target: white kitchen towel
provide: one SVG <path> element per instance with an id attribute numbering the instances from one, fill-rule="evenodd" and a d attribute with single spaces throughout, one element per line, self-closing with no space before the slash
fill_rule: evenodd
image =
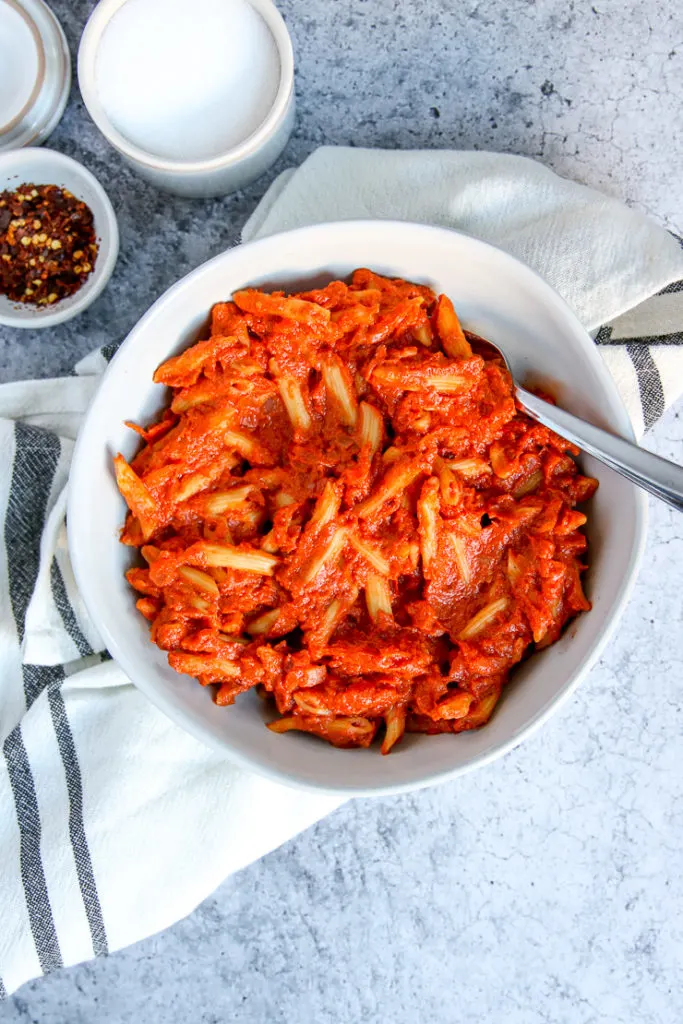
<path id="1" fill-rule="evenodd" d="M 0 544 L 0 815 L 0 996 L 42 973 L 119 948 L 166 927 L 189 912 L 229 874 L 265 854 L 337 806 L 338 799 L 291 790 L 239 770 L 180 731 L 142 697 L 108 656 L 79 598 L 70 566 L 64 527 L 64 490 L 77 427 L 116 343 L 82 360 L 71 378 L 0 386 L 0 514 L 4 543 Z M 334 218 L 391 217 L 450 225 L 499 243 L 535 267 L 559 288 L 597 335 L 638 429 L 652 421 L 679 391 L 683 317 L 683 251 L 666 231 L 620 204 L 560 178 L 529 160 L 489 154 L 405 153 L 323 149 L 277 181 L 245 229 L 245 240 L 288 227 Z"/>

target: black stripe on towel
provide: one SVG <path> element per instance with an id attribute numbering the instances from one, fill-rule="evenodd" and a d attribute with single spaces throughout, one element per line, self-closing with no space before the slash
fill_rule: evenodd
<path id="1" fill-rule="evenodd" d="M 90 930 L 94 954 L 98 956 L 107 954 L 108 946 L 101 907 L 85 830 L 83 815 L 83 795 L 82 778 L 72 731 L 70 726 L 62 693 L 59 684 L 50 686 L 47 693 L 51 716 L 65 773 L 69 800 L 69 836 L 74 855 L 79 885 Z"/>
<path id="2" fill-rule="evenodd" d="M 100 349 L 102 355 L 106 360 L 109 363 L 118 350 L 122 343 L 123 339 L 104 346 Z"/>
<path id="3" fill-rule="evenodd" d="M 9 592 L 19 643 L 23 642 L 26 613 L 37 578 L 40 559 L 40 543 L 45 519 L 47 504 L 59 458 L 61 448 L 59 439 L 55 434 L 17 422 L 15 426 L 15 450 L 10 491 L 5 520 L 4 539 L 7 555 Z M 28 707 L 37 694 L 25 693 Z"/>
<path id="4" fill-rule="evenodd" d="M 683 280 L 679 280 L 670 284 L 663 289 L 657 294 L 662 295 L 676 293 L 683 291 Z"/>
<path id="5" fill-rule="evenodd" d="M 61 682 L 65 676 L 61 667 L 51 666 L 22 665 L 24 692 L 27 705 L 29 708 L 46 687 Z"/>
<path id="6" fill-rule="evenodd" d="M 640 347 L 655 346 L 683 346 L 683 332 L 677 331 L 670 334 L 662 335 L 641 336 L 636 338 L 632 337 L 626 337 L 615 339 L 604 339 L 601 343 L 596 336 L 596 342 L 604 344 L 609 340 L 609 344 L 615 346 L 636 344 Z"/>
<path id="7" fill-rule="evenodd" d="M 649 429 L 663 414 L 665 410 L 664 394 L 660 375 L 649 349 L 646 345 L 639 341 L 635 343 L 627 343 L 627 350 L 636 371 L 645 429 Z"/>
<path id="8" fill-rule="evenodd" d="M 612 332 L 612 327 L 604 324 L 598 331 L 594 339 L 596 344 L 601 345 L 610 343 Z"/>
<path id="9" fill-rule="evenodd" d="M 66 630 L 81 656 L 86 656 L 95 652 L 81 630 L 68 597 L 62 574 L 56 558 L 53 558 L 50 574 L 51 578 L 51 587 L 53 599 L 61 617 Z"/>
<path id="10" fill-rule="evenodd" d="M 41 827 L 34 781 L 19 725 L 6 738 L 3 749 L 14 800 L 20 836 L 20 867 L 31 931 L 42 972 L 46 973 L 64 966 L 55 928 L 40 851 Z"/>

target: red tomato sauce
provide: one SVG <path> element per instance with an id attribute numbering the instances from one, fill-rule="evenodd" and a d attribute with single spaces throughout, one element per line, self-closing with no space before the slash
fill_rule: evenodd
<path id="1" fill-rule="evenodd" d="M 593 495 L 597 482 L 578 473 L 572 446 L 516 409 L 511 380 L 501 362 L 462 329 L 451 301 L 423 286 L 357 269 L 349 284 L 336 280 L 324 288 L 291 296 L 245 289 L 212 309 L 211 336 L 160 366 L 154 380 L 172 388 L 172 399 L 157 424 L 137 430 L 145 443 L 131 464 L 116 456 L 117 481 L 130 509 L 121 540 L 140 549 L 145 564 L 127 573 L 156 645 L 167 651 L 170 666 L 213 688 L 218 705 L 231 705 L 242 692 L 254 687 L 278 709 L 271 730 L 310 732 L 340 747 L 367 747 L 379 732 L 386 754 L 406 731 L 436 733 L 478 728 L 489 720 L 512 667 L 529 652 L 553 643 L 572 616 L 591 607 L 580 586 L 586 551 L 585 515 L 575 508 Z"/>

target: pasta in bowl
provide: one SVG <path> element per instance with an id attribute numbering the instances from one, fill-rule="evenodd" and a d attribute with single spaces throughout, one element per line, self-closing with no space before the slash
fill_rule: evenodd
<path id="1" fill-rule="evenodd" d="M 226 252 L 178 283 L 152 307 L 115 356 L 83 425 L 72 465 L 68 517 L 70 547 L 79 588 L 106 645 L 134 682 L 176 722 L 244 766 L 289 783 L 347 794 L 388 792 L 424 785 L 481 765 L 516 745 L 556 709 L 592 663 L 618 617 L 635 575 L 644 537 L 644 502 L 638 491 L 588 458 L 576 461 L 565 444 L 517 414 L 505 374 L 478 343 L 487 335 L 518 355 L 561 404 L 612 429 L 629 434 L 628 420 L 593 343 L 555 293 L 523 265 L 485 244 L 449 231 L 416 225 L 360 222 L 306 228 Z M 133 512 L 119 541 L 125 510 L 113 469 L 117 454 L 119 478 Z M 353 350 L 361 335 L 387 333 Z M 587 536 L 590 568 L 581 584 Z M 139 424 L 141 440 L 123 421 Z"/>
<path id="2" fill-rule="evenodd" d="M 137 608 L 151 623 L 151 639 L 167 653 L 170 667 L 214 688 L 216 704 L 226 706 L 252 687 L 273 698 L 280 716 L 268 726 L 275 732 L 306 731 L 342 748 L 368 747 L 381 729 L 383 753 L 388 753 L 406 732 L 441 733 L 480 728 L 489 720 L 511 668 L 532 648 L 551 645 L 571 617 L 590 608 L 582 589 L 586 515 L 574 507 L 592 496 L 598 481 L 578 474 L 572 446 L 516 409 L 511 380 L 501 361 L 477 354 L 478 339 L 465 335 L 450 299 L 419 285 L 358 269 L 345 281 L 292 296 L 246 288 L 212 309 L 209 337 L 159 366 L 153 379 L 172 388 L 172 400 L 154 425 L 135 428 L 145 443 L 131 464 L 116 454 L 117 482 L 130 510 L 121 541 L 140 550 L 146 565 L 128 570 L 127 580 L 138 593 Z"/>

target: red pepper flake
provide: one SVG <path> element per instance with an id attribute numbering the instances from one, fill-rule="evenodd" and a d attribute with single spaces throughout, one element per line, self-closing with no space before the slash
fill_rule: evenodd
<path id="1" fill-rule="evenodd" d="M 50 305 L 78 291 L 92 273 L 98 254 L 93 215 L 89 207 L 67 190 L 55 185 L 36 185 L 25 183 L 15 190 L 0 192 L 0 294 L 4 294 L 12 301 L 37 305 Z"/>

